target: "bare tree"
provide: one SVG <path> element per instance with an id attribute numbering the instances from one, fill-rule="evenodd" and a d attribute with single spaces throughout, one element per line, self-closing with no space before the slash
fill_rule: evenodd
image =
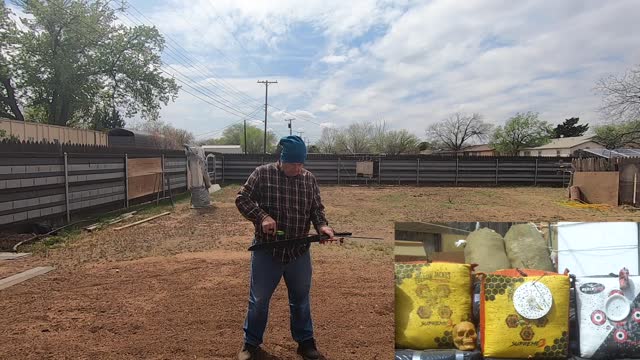
<path id="1" fill-rule="evenodd" d="M 360 123 L 354 123 L 350 125 L 345 129 L 338 133 L 336 144 L 339 152 L 344 153 L 356 154 L 361 153 L 368 153 L 372 151 L 371 142 L 371 138 L 374 128 L 370 123 L 364 122 Z"/>
<path id="2" fill-rule="evenodd" d="M 462 113 L 454 113 L 444 120 L 440 122 L 431 125 L 426 131 L 426 135 L 430 140 L 439 144 L 448 150 L 458 151 L 464 148 L 471 139 L 485 140 L 489 136 L 493 126 L 483 121 L 481 115 L 477 113 L 470 115 Z"/>
<path id="3" fill-rule="evenodd" d="M 600 109 L 605 116 L 612 120 L 618 120 L 627 121 L 640 120 L 640 64 L 636 67 L 631 69 L 620 77 L 611 75 L 600 80 L 597 84 L 596 88 L 603 96 L 603 103 Z"/>
<path id="4" fill-rule="evenodd" d="M 323 153 L 346 154 L 371 153 L 384 153 L 394 155 L 404 153 L 414 153 L 418 151 L 419 139 L 414 135 L 403 129 L 401 130 L 388 131 L 385 122 L 380 122 L 373 124 L 366 122 L 354 123 L 345 128 L 336 129 L 334 128 L 324 128 L 320 139 L 316 144 L 318 150 Z"/>
<path id="5" fill-rule="evenodd" d="M 156 146 L 165 149 L 182 149 L 184 144 L 189 144 L 194 142 L 194 138 L 193 134 L 183 129 L 176 128 L 169 124 L 159 121 L 147 121 L 132 127 L 136 130 L 142 131 L 151 135 L 154 139 Z"/>
<path id="6" fill-rule="evenodd" d="M 333 128 L 323 128 L 321 136 L 317 143 L 315 144 L 321 153 L 328 153 L 333 154 L 338 153 L 337 143 L 336 145 L 338 134 L 338 130 Z"/>
<path id="7" fill-rule="evenodd" d="M 403 129 L 402 130 L 390 131 L 385 134 L 384 148 L 381 152 L 391 155 L 406 154 L 414 154 L 419 152 L 419 139 L 414 135 L 410 133 L 407 130 Z"/>

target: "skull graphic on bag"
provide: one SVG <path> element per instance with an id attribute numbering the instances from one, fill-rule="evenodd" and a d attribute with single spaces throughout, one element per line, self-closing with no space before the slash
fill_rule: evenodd
<path id="1" fill-rule="evenodd" d="M 454 336 L 453 338 L 455 346 L 459 349 L 465 351 L 470 351 L 476 348 L 477 333 L 474 325 L 470 322 L 465 321 L 457 324 L 454 328 L 453 332 Z"/>

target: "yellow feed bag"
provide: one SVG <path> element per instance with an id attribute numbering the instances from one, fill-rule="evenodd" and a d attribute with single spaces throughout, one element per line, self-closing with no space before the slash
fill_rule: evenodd
<path id="1" fill-rule="evenodd" d="M 442 263 L 410 262 L 412 263 L 395 263 L 396 287 L 395 285 L 396 347 L 419 350 L 426 349 L 439 349 L 454 348 L 452 330 L 457 323 L 471 320 L 472 303 L 471 298 L 472 285 L 471 266 L 462 264 Z"/>
<path id="2" fill-rule="evenodd" d="M 568 358 L 569 305 L 570 281 L 569 276 L 537 270 L 502 270 L 485 276 L 482 282 L 481 295 L 481 322 L 480 326 L 483 356 L 495 358 Z"/>

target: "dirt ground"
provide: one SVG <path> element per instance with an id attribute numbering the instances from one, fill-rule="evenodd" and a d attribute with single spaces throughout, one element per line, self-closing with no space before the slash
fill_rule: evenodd
<path id="1" fill-rule="evenodd" d="M 253 227 L 239 215 L 233 202 L 236 186 L 230 186 L 213 195 L 214 205 L 211 211 L 197 212 L 181 202 L 170 215 L 119 232 L 111 228 L 78 235 L 51 247 L 33 246 L 34 256 L 12 261 L 0 261 L 0 279 L 35 266 L 51 265 L 57 268 L 52 272 L 1 291 L 0 358 L 43 359 L 78 358 L 125 359 L 233 359 L 242 343 L 242 324 L 247 306 L 249 253 L 247 249 Z M 392 247 L 394 221 L 542 221 L 565 220 L 595 221 L 640 219 L 639 213 L 618 208 L 607 210 L 579 209 L 563 205 L 564 190 L 544 188 L 403 188 L 323 187 L 322 192 L 329 220 L 337 231 L 352 231 L 354 235 L 380 237 L 386 240 L 347 240 L 342 246 L 313 244 L 314 281 L 312 291 L 312 308 L 318 346 L 328 359 L 392 359 L 394 349 Z M 297 359 L 294 342 L 290 337 L 286 288 L 281 284 L 273 298 L 262 359 Z"/>

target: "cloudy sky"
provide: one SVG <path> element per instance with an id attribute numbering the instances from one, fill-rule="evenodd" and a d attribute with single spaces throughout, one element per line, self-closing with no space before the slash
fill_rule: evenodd
<path id="1" fill-rule="evenodd" d="M 167 36 L 166 70 L 185 82 L 178 100 L 161 111 L 163 120 L 191 131 L 200 138 L 219 135 L 222 128 L 246 118 L 263 119 L 264 87 L 257 80 L 279 81 L 269 87 L 269 126 L 278 136 L 288 133 L 285 118 L 296 117 L 292 127 L 313 141 L 318 139 L 323 126 L 343 126 L 356 121 L 385 121 L 391 129 L 406 128 L 422 138 L 427 126 L 456 111 L 481 113 L 487 121 L 500 125 L 516 112 L 537 111 L 543 119 L 555 124 L 575 115 L 590 123 L 603 121 L 596 111 L 601 99 L 593 88 L 598 79 L 608 74 L 620 74 L 633 65 L 640 64 L 640 39 L 637 15 L 640 11 L 640 0 L 593 1 L 513 1 L 311 0 L 192 0 L 129 0 L 131 5 L 120 17 L 125 24 L 141 23 L 154 24 Z"/>

